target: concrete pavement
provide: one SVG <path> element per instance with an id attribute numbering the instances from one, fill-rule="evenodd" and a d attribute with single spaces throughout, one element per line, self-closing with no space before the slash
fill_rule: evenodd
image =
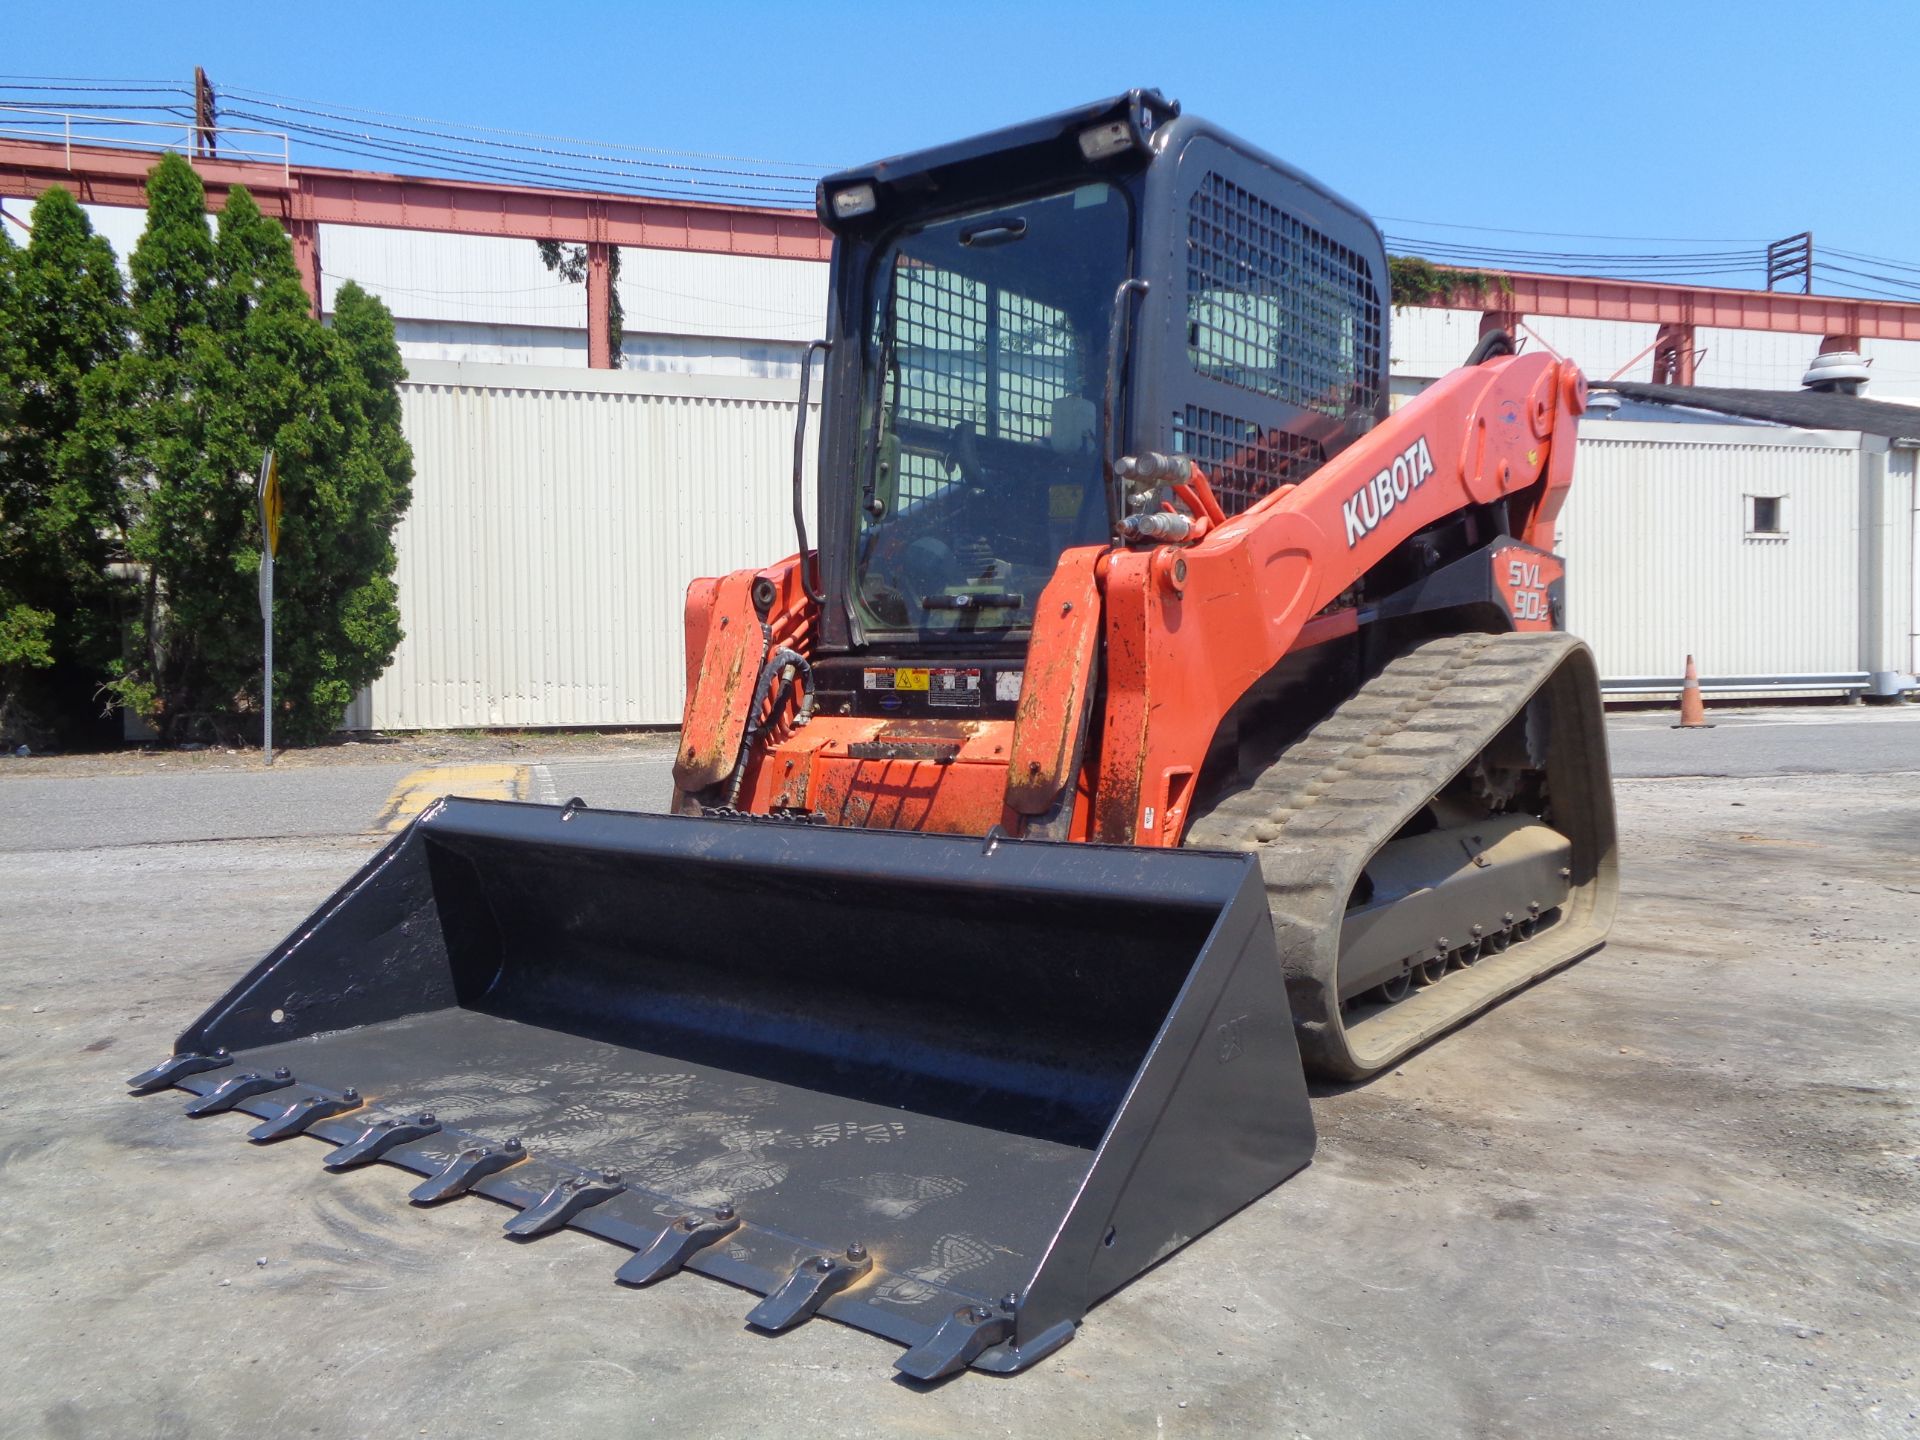
<path id="1" fill-rule="evenodd" d="M 1625 895 L 1612 944 L 1366 1085 L 1318 1095 L 1315 1164 L 1095 1309 L 1075 1341 L 1031 1374 L 1004 1382 L 972 1374 L 924 1394 L 889 1380 L 894 1347 L 824 1321 L 771 1340 L 742 1326 L 753 1297 L 692 1275 L 637 1294 L 610 1283 L 624 1251 L 570 1232 L 519 1247 L 500 1240 L 501 1207 L 471 1197 L 425 1213 L 406 1204 L 407 1177 L 384 1167 L 329 1177 L 312 1142 L 253 1148 L 238 1117 L 185 1120 L 178 1095 L 126 1099 L 122 1084 L 384 842 L 380 817 L 419 766 L 394 765 L 53 779 L 0 769 L 0 1165 L 10 1203 L 0 1215 L 0 1436 L 567 1433 L 761 1435 L 1009 1434 L 1375 1436 L 1907 1437 L 1920 1432 L 1920 1328 L 1911 1299 L 1920 1256 L 1920 986 L 1911 962 L 1920 925 L 1920 766 L 1902 762 L 1920 733 L 1898 712 L 1834 710 L 1675 733 L 1651 715 L 1615 718 Z M 649 809 L 665 800 L 667 750 L 526 754 L 529 795 Z"/>

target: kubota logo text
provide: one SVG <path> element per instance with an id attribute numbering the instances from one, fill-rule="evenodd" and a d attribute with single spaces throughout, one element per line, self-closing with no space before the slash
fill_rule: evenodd
<path id="1" fill-rule="evenodd" d="M 1380 471 L 1345 503 L 1343 511 L 1346 539 L 1350 548 L 1376 528 L 1395 506 L 1406 501 L 1411 493 L 1435 472 L 1424 434 Z"/>

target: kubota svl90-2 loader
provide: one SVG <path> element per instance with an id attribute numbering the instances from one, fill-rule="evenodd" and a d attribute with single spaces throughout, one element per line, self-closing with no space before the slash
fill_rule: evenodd
<path id="1" fill-rule="evenodd" d="M 1614 828 L 1594 664 L 1562 630 L 1562 563 L 1551 553 L 1586 388 L 1574 366 L 1488 336 L 1463 368 L 1389 410 L 1387 264 L 1377 228 L 1349 204 L 1263 153 L 1143 92 L 826 179 L 817 208 L 835 237 L 818 470 L 818 551 L 805 540 L 796 437 L 796 555 L 690 587 L 686 613 L 688 690 L 673 817 L 448 799 L 430 810 L 189 1030 L 136 1089 L 186 1088 L 195 1113 L 250 1112 L 256 1140 L 318 1135 L 334 1169 L 378 1159 L 423 1173 L 421 1204 L 474 1192 L 516 1207 L 514 1236 L 571 1226 L 633 1249 L 616 1278 L 639 1286 L 690 1268 L 763 1294 L 748 1321 L 775 1332 L 820 1313 L 899 1341 L 907 1375 L 1022 1370 L 1068 1339 L 1091 1304 L 1305 1165 L 1314 1144 L 1304 1074 L 1360 1080 L 1603 940 L 1615 901 Z"/>

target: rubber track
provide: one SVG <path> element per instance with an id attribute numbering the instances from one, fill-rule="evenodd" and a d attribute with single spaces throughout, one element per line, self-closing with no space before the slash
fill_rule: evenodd
<path id="1" fill-rule="evenodd" d="M 1363 1079 L 1547 973 L 1582 957 L 1605 940 L 1617 895 L 1613 809 L 1596 670 L 1588 647 L 1564 633 L 1461 634 L 1425 642 L 1395 660 L 1253 780 L 1193 821 L 1183 843 L 1193 848 L 1253 851 L 1259 855 L 1303 1057 L 1311 1074 L 1339 1080 Z M 1550 689 L 1548 776 L 1557 827 L 1573 842 L 1573 888 L 1557 922 L 1395 1004 L 1343 1014 L 1337 998 L 1338 944 L 1348 899 L 1369 858 L 1481 752 L 1534 695 Z"/>

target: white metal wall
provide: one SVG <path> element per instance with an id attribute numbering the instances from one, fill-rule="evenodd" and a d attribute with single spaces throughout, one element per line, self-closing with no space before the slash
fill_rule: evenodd
<path id="1" fill-rule="evenodd" d="M 690 579 L 771 561 L 794 551 L 790 496 L 795 384 L 760 380 L 411 361 L 402 393 L 403 422 L 416 456 L 413 504 L 396 537 L 401 618 L 406 635 L 394 662 L 346 717 L 348 727 L 383 729 L 670 724 L 679 720 L 683 679 L 682 601 Z"/>
<path id="2" fill-rule="evenodd" d="M 584 289 L 547 273 L 532 241 L 327 225 L 320 236 L 325 308 L 330 311 L 339 284 L 351 278 L 382 297 L 397 316 L 404 357 L 586 367 Z M 827 298 L 827 265 L 818 261 L 712 255 L 628 247 L 622 250 L 621 300 L 627 317 L 626 351 L 630 366 L 694 373 L 787 376 L 796 373 L 793 347 L 820 334 Z M 1701 328 L 1699 385 L 1795 390 L 1819 346 L 1819 337 Z M 1652 324 L 1529 316 L 1527 347 L 1545 343 L 1580 364 L 1591 378 L 1651 379 Z M 1390 326 L 1395 395 L 1403 395 L 1458 366 L 1478 338 L 1479 310 L 1393 310 Z M 1920 342 L 1866 340 L 1861 350 L 1871 363 L 1870 398 L 1920 403 Z M 88 215 L 125 261 L 145 224 L 142 211 L 89 205 Z"/>
<path id="3" fill-rule="evenodd" d="M 1690 652 L 1705 676 L 1841 674 L 1873 670 L 1863 644 L 1863 614 L 1883 601 L 1863 588 L 1871 558 L 1861 530 L 1872 469 L 1885 463 L 1885 444 L 1853 434 L 1611 421 L 1583 432 L 1572 490 L 1563 515 L 1559 548 L 1568 560 L 1567 627 L 1593 645 L 1604 679 L 1677 676 Z M 1749 536 L 1749 495 L 1784 496 L 1785 536 Z"/>
<path id="4" fill-rule="evenodd" d="M 1896 448 L 1887 453 L 1875 520 L 1884 583 L 1879 586 L 1880 608 L 1875 618 L 1877 649 L 1885 668 L 1920 676 L 1920 562 L 1915 543 L 1920 540 L 1920 457 L 1912 448 Z"/>
<path id="5" fill-rule="evenodd" d="M 1703 328 L 1695 336 L 1701 354 L 1695 383 L 1715 387 L 1796 390 L 1820 345 L 1818 336 Z M 1521 338 L 1523 350 L 1545 345 L 1578 364 L 1593 382 L 1613 378 L 1646 382 L 1652 378 L 1651 346 L 1659 329 L 1656 325 L 1574 318 L 1528 317 Z M 1400 381 L 1429 381 L 1459 366 L 1478 339 L 1480 311 L 1414 308 L 1392 311 L 1390 323 L 1391 376 Z M 1920 341 L 1863 341 L 1862 352 L 1871 361 L 1868 398 L 1920 404 Z"/>
<path id="6" fill-rule="evenodd" d="M 682 601 L 687 581 L 791 554 L 790 482 L 795 386 L 787 381 L 413 361 L 401 397 L 417 470 L 413 506 L 395 538 L 404 640 L 394 663 L 348 713 L 349 728 L 409 729 L 675 724 L 680 716 L 683 676 Z M 1913 673 L 1920 618 L 1920 579 L 1914 563 L 1915 453 L 1856 435 L 1752 427 L 1611 421 L 1586 428 L 1559 542 L 1569 562 L 1568 627 L 1594 645 L 1606 679 L 1677 676 L 1689 652 L 1708 676 Z M 1785 537 L 1749 537 L 1749 495 L 1784 496 Z"/>

